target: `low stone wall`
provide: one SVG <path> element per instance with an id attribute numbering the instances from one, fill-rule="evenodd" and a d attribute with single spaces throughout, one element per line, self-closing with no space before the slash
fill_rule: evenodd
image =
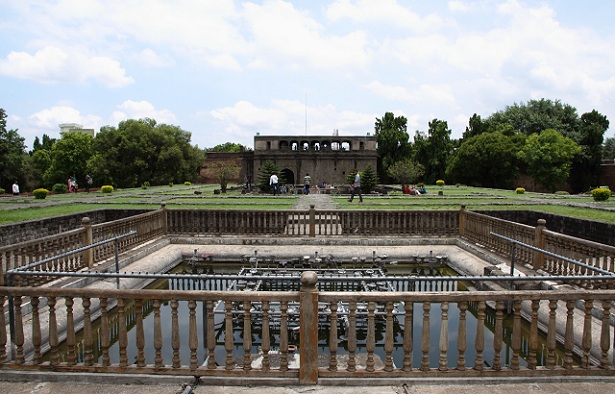
<path id="1" fill-rule="evenodd" d="M 126 209 L 102 209 L 77 214 L 65 215 L 10 224 L 0 226 L 0 247 L 40 238 L 75 229 L 81 227 L 83 217 L 89 217 L 92 224 L 96 224 L 103 223 L 136 215 L 150 211 L 151 210 L 139 209 L 130 210 Z"/>

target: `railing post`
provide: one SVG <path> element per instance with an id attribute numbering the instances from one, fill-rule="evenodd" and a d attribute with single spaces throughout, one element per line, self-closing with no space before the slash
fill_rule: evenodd
<path id="1" fill-rule="evenodd" d="M 318 291 L 316 287 L 317 279 L 317 274 L 313 271 L 306 271 L 301 274 L 301 286 L 299 294 L 300 300 L 300 360 L 299 383 L 302 385 L 316 385 L 318 382 Z"/>
<path id="2" fill-rule="evenodd" d="M 310 205 L 309 216 L 309 236 L 311 237 L 315 237 L 315 205 Z"/>
<path id="3" fill-rule="evenodd" d="M 461 204 L 461 206 L 459 216 L 459 236 L 460 238 L 464 236 L 465 234 L 466 213 L 466 206 L 465 204 Z"/>
<path id="4" fill-rule="evenodd" d="M 168 231 L 167 212 L 166 206 L 166 202 L 161 202 L 162 218 L 162 228 L 163 234 L 165 234 L 166 235 Z"/>
<path id="5" fill-rule="evenodd" d="M 546 225 L 546 219 L 539 219 L 535 228 L 534 246 L 540 249 L 544 249 L 545 242 L 543 230 L 544 232 Z M 544 261 L 544 254 L 541 252 L 535 251 L 533 261 L 533 269 L 537 270 L 543 267 Z"/>
<path id="6" fill-rule="evenodd" d="M 89 246 L 93 243 L 93 237 L 91 221 L 89 217 L 83 217 L 82 220 L 82 224 L 84 228 L 84 234 L 83 245 L 84 247 Z M 93 254 L 93 248 L 89 248 L 83 253 L 84 263 L 89 269 L 93 268 L 94 263 Z"/>

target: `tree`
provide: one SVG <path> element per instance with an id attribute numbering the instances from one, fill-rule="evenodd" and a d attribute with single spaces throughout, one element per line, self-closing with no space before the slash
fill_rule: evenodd
<path id="1" fill-rule="evenodd" d="M 488 132 L 466 139 L 455 152 L 449 161 L 446 172 L 446 178 L 452 182 L 485 187 L 512 189 L 519 174 L 519 160 L 516 154 L 523 145 L 525 137 L 521 135 L 509 136 L 499 132 Z"/>
<path id="2" fill-rule="evenodd" d="M 190 144 L 191 134 L 174 125 L 157 124 L 155 120 L 146 118 L 138 120 L 132 119 L 120 122 L 117 128 L 109 126 L 103 127 L 94 140 L 94 155 L 88 163 L 91 174 L 95 180 L 119 187 L 137 187 L 147 181 L 153 184 L 181 183 L 193 179 L 197 176 L 199 168 L 203 162 L 204 152 L 196 147 Z"/>
<path id="3" fill-rule="evenodd" d="M 17 130 L 6 130 L 6 114 L 4 109 L 0 108 L 0 187 L 6 190 L 10 190 L 12 183 L 17 180 L 22 186 L 25 182 L 24 160 L 25 150 L 25 139 L 19 135 Z"/>
<path id="4" fill-rule="evenodd" d="M 575 108 L 558 100 L 553 101 L 546 99 L 531 100 L 526 103 L 516 104 L 516 103 L 502 111 L 497 112 L 490 116 L 487 121 L 490 123 L 503 123 L 512 125 L 517 132 L 524 134 L 528 136 L 535 133 L 538 134 L 547 129 L 555 129 L 563 135 L 570 137 L 578 130 L 578 116 Z"/>
<path id="5" fill-rule="evenodd" d="M 271 161 L 266 161 L 257 176 L 256 185 L 260 190 L 262 192 L 269 192 L 273 190 L 270 184 L 270 178 L 272 174 L 276 174 L 278 177 L 279 184 L 283 184 L 286 182 L 284 181 L 279 168 L 276 164 Z"/>
<path id="6" fill-rule="evenodd" d="M 208 149 L 207 151 L 216 152 L 240 152 L 251 149 L 238 143 L 226 142 L 227 143 L 217 145 L 213 148 Z"/>
<path id="7" fill-rule="evenodd" d="M 50 160 L 50 165 L 43 175 L 43 183 L 49 188 L 58 183 L 65 183 L 69 176 L 75 175 L 78 183 L 82 183 L 87 173 L 87 162 L 92 156 L 92 136 L 88 134 L 79 132 L 63 133 L 61 138 L 54 144 L 49 155 Z M 37 160 L 40 160 L 39 165 L 47 159 L 42 152 L 40 156 L 37 153 Z"/>
<path id="8" fill-rule="evenodd" d="M 602 155 L 602 146 L 604 139 L 604 133 L 609 129 L 609 123 L 607 117 L 594 110 L 583 114 L 580 119 L 578 132 L 574 133 L 571 137 L 581 148 L 581 153 L 574 158 L 570 174 L 570 185 L 575 192 L 587 191 L 591 186 L 597 186 Z"/>
<path id="9" fill-rule="evenodd" d="M 451 131 L 446 121 L 434 119 L 429 123 L 429 128 L 427 137 L 418 131 L 415 136 L 414 147 L 414 160 L 423 165 L 425 169 L 426 182 L 433 184 L 436 180 L 444 178 L 448 161 L 452 151 L 453 145 L 450 138 Z"/>
<path id="10" fill-rule="evenodd" d="M 396 117 L 392 112 L 388 112 L 380 119 L 376 118 L 375 127 L 375 135 L 377 139 L 378 149 L 378 166 L 377 170 L 380 177 L 386 181 L 387 177 L 387 168 L 399 161 L 409 157 L 412 152 L 412 147 L 409 141 L 409 136 L 407 132 L 407 119 L 403 116 Z"/>
<path id="11" fill-rule="evenodd" d="M 581 153 L 581 148 L 571 139 L 560 134 L 556 130 L 548 129 L 539 134 L 535 133 L 527 138 L 525 144 L 519 153 L 519 157 L 527 164 L 527 171 L 535 180 L 538 183 L 550 191 L 555 191 L 556 187 L 565 183 L 568 178 L 574 156 Z"/>
<path id="12" fill-rule="evenodd" d="M 346 176 L 346 182 L 350 185 L 354 184 L 355 176 L 358 172 L 360 176 L 360 187 L 363 194 L 369 194 L 372 190 L 378 183 L 378 177 L 376 173 L 373 168 L 368 164 L 363 171 L 351 170 Z"/>
<path id="13" fill-rule="evenodd" d="M 398 182 L 403 186 L 416 183 L 419 179 L 424 173 L 425 169 L 421 164 L 414 161 L 410 159 L 405 159 L 397 162 L 388 168 L 387 173 L 390 178 Z"/>
<path id="14" fill-rule="evenodd" d="M 217 180 L 220 185 L 221 191 L 222 193 L 226 193 L 228 182 L 229 180 L 237 177 L 240 171 L 240 167 L 234 163 L 229 161 L 223 161 L 219 162 L 212 162 L 211 167 L 212 171 Z"/>
<path id="15" fill-rule="evenodd" d="M 606 138 L 606 139 L 603 146 L 602 155 L 602 159 L 614 160 L 615 156 L 615 138 Z"/>
<path id="16" fill-rule="evenodd" d="M 473 116 L 469 120 L 468 125 L 462 137 L 463 140 L 476 136 L 488 131 L 488 124 L 482 121 L 481 117 L 477 114 L 473 114 Z"/>

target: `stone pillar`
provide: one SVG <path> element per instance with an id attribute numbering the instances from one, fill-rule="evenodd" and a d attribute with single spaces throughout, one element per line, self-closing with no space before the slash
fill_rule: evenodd
<path id="1" fill-rule="evenodd" d="M 535 228 L 535 232 L 534 245 L 537 248 L 544 249 L 545 243 L 543 231 L 546 229 L 546 219 L 539 219 Z M 534 251 L 533 266 L 535 270 L 542 268 L 544 261 L 544 254 L 540 252 Z"/>
<path id="2" fill-rule="evenodd" d="M 93 242 L 93 238 L 91 221 L 89 217 L 83 217 L 82 220 L 82 224 L 84 231 L 83 246 L 90 246 Z M 93 254 L 93 250 L 94 249 L 90 248 L 83 252 L 84 263 L 89 269 L 93 268 L 94 263 Z"/>
<path id="3" fill-rule="evenodd" d="M 311 237 L 315 237 L 315 205 L 310 205 L 309 216 L 309 236 Z"/>
<path id="4" fill-rule="evenodd" d="M 300 303 L 300 360 L 299 383 L 302 385 L 316 385 L 318 382 L 318 290 L 316 289 L 317 275 L 314 271 L 306 271 L 301 274 Z"/>

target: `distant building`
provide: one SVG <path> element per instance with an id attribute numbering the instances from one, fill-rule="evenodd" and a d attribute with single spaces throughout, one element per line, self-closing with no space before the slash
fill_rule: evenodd
<path id="1" fill-rule="evenodd" d="M 228 153 L 208 152 L 200 172 L 202 183 L 215 183 L 215 176 L 211 171 L 212 163 L 219 161 L 232 162 L 241 168 L 237 178 L 230 183 L 244 184 L 246 179 L 251 175 L 252 183 L 256 182 L 261 169 L 268 160 L 277 165 L 288 185 L 302 186 L 305 175 L 309 173 L 313 184 L 346 185 L 346 175 L 355 169 L 362 171 L 369 165 L 376 171 L 377 167 L 377 138 L 368 134 L 364 136 L 340 136 L 336 132 L 331 136 L 265 136 L 257 134 L 254 138 L 254 150 L 234 153 Z"/>
<path id="2" fill-rule="evenodd" d="M 368 134 L 364 136 L 339 136 L 336 130 L 332 136 L 265 136 L 257 135 L 254 139 L 254 151 L 253 178 L 256 179 L 263 165 L 269 160 L 277 165 L 287 183 L 291 185 L 297 185 L 302 184 L 304 176 L 309 173 L 313 184 L 322 184 L 337 185 L 346 184 L 346 175 L 355 169 L 362 171 L 369 165 L 376 171 L 377 165 L 377 138 Z"/>
<path id="3" fill-rule="evenodd" d="M 79 132 L 88 134 L 94 137 L 95 133 L 95 129 L 84 129 L 82 125 L 74 123 L 62 123 L 64 124 L 59 124 L 61 134 L 72 132 Z"/>

